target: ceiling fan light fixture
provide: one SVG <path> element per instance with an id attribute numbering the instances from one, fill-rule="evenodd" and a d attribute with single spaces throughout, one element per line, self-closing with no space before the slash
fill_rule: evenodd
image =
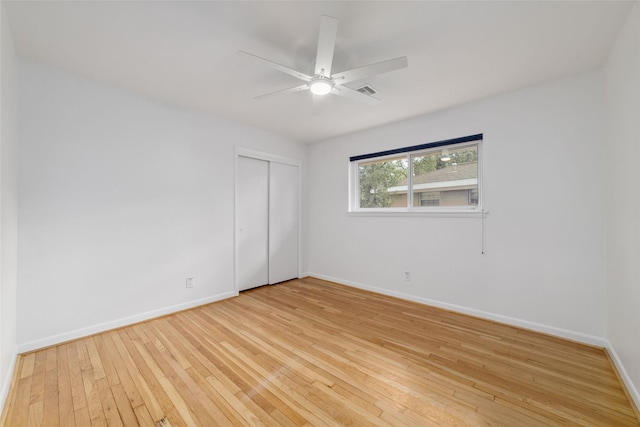
<path id="1" fill-rule="evenodd" d="M 330 79 L 320 77 L 313 80 L 309 83 L 309 88 L 312 93 L 316 95 L 324 95 L 328 94 L 331 90 L 333 85 Z"/>

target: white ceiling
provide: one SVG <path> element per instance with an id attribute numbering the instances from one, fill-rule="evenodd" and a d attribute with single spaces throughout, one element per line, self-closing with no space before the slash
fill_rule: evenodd
<path id="1" fill-rule="evenodd" d="M 212 113 L 307 143 L 432 112 L 481 98 L 598 67 L 604 63 L 609 50 L 630 9 L 632 2 L 595 1 L 511 2 L 476 1 L 416 2 L 303 2 L 176 1 L 3 2 L 11 24 L 18 54 L 180 106 Z M 382 104 L 373 106 L 329 94 L 318 113 L 313 114 L 310 92 L 289 93 L 258 101 L 252 97 L 300 84 L 299 80 L 237 54 L 241 49 L 313 75 L 320 15 L 325 14 L 339 19 L 333 72 L 341 71 L 400 56 L 408 56 L 409 68 L 346 85 L 355 88 L 366 82 L 377 88 Z"/>

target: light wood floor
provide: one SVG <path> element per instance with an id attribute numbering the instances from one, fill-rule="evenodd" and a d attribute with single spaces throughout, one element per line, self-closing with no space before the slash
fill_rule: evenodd
<path id="1" fill-rule="evenodd" d="M 276 426 L 329 425 L 389 426 L 471 425 L 522 426 L 564 425 L 638 426 L 639 422 L 603 350 L 499 324 L 312 279 L 304 279 L 242 293 L 240 297 L 20 356 L 3 419 L 3 426 L 159 426 L 272 425 Z"/>

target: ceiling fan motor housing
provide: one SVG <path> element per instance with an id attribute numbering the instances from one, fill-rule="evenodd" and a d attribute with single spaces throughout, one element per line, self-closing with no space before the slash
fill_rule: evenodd
<path id="1" fill-rule="evenodd" d="M 333 83 L 332 79 L 323 76 L 319 76 L 309 81 L 309 88 L 313 94 L 318 95 L 325 95 L 329 93 L 333 87 L 334 83 Z"/>

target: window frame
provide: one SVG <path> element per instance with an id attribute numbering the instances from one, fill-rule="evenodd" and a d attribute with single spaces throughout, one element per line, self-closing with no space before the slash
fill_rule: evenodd
<path id="1" fill-rule="evenodd" d="M 483 133 L 464 137 L 440 141 L 368 154 L 349 157 L 349 189 L 348 214 L 352 215 L 399 216 L 405 215 L 448 216 L 471 216 L 484 214 L 483 203 L 484 195 L 483 186 Z M 477 164 L 477 182 L 478 204 L 471 206 L 413 206 L 413 168 L 412 155 L 441 151 L 444 147 L 451 150 L 465 147 L 466 146 L 477 146 L 478 159 Z M 360 183 L 359 164 L 367 162 L 396 158 L 405 156 L 408 165 L 407 174 L 407 206 L 403 207 L 371 208 L 360 208 Z"/>

